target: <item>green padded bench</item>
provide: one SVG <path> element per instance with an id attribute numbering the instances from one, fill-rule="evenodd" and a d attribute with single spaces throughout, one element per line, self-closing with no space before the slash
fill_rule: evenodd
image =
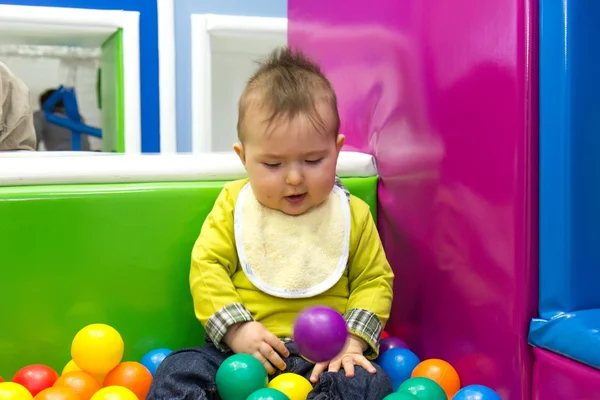
<path id="1" fill-rule="evenodd" d="M 70 359 L 70 343 L 77 331 L 89 323 L 105 323 L 117 328 L 125 342 L 124 360 L 139 360 L 147 351 L 161 347 L 174 349 L 203 344 L 203 329 L 194 316 L 188 282 L 191 249 L 206 216 L 225 182 L 244 176 L 244 171 L 234 154 L 195 156 L 137 156 L 43 157 L 27 156 L 0 158 L 0 305 L 0 376 L 9 379 L 22 366 L 38 363 L 49 365 L 59 372 Z M 341 153 L 338 173 L 351 192 L 366 201 L 375 214 L 377 181 L 376 170 L 371 156 L 358 153 Z"/>

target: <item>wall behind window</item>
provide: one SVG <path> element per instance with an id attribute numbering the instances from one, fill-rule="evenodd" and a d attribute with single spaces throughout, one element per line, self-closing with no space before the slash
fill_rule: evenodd
<path id="1" fill-rule="evenodd" d="M 201 0 L 175 0 L 176 86 L 177 134 L 177 152 L 190 152 L 192 148 L 191 134 L 192 130 L 191 81 L 191 29 L 190 14 L 215 14 L 270 17 L 287 17 L 287 0 Z"/>

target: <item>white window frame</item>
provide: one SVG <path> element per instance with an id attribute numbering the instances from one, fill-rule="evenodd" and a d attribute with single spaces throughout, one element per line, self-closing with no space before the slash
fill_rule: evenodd
<path id="1" fill-rule="evenodd" d="M 0 5 L 0 24 L 5 24 L 27 26 L 32 30 L 49 30 L 66 31 L 75 33 L 82 32 L 103 35 L 107 38 L 119 29 L 123 31 L 124 104 L 126 104 L 124 117 L 125 133 L 124 131 L 125 153 L 132 154 L 141 153 L 141 115 L 140 80 L 139 12 L 133 11 L 83 9 L 59 7 Z"/>
<path id="2" fill-rule="evenodd" d="M 287 18 L 240 16 L 205 14 L 191 14 L 191 55 L 192 71 L 191 75 L 192 97 L 192 153 L 210 153 L 212 146 L 212 116 L 211 95 L 212 91 L 211 64 L 212 59 L 211 38 L 215 37 L 230 38 L 234 44 L 236 38 L 246 38 L 250 37 L 263 38 L 267 36 L 287 36 Z"/>

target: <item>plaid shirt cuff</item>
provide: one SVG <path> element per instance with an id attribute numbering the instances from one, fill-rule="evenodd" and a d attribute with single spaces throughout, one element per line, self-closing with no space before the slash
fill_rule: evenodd
<path id="1" fill-rule="evenodd" d="M 233 303 L 224 307 L 212 315 L 208 320 L 205 328 L 206 336 L 220 351 L 228 351 L 230 350 L 226 344 L 221 341 L 227 332 L 230 326 L 236 323 L 253 321 L 253 317 L 243 304 L 239 303 Z"/>
<path id="2" fill-rule="evenodd" d="M 373 359 L 377 358 L 379 349 L 379 341 L 382 330 L 383 329 L 382 324 L 377 315 L 370 311 L 363 309 L 354 308 L 347 311 L 344 315 L 344 319 L 346 320 L 348 329 L 350 333 L 362 339 L 367 343 L 369 347 L 365 353 L 365 357 L 369 359 Z"/>

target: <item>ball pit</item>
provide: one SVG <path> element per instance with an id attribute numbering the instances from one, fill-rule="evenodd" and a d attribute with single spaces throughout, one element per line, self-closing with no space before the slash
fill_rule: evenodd
<path id="1" fill-rule="evenodd" d="M 404 344 L 407 348 L 387 345 L 380 348 L 380 353 L 377 361 L 391 379 L 394 391 L 395 392 L 385 397 L 385 400 L 409 400 L 413 399 L 428 400 L 501 400 L 500 396 L 491 388 L 481 385 L 472 385 L 461 388 L 461 380 L 457 371 L 451 364 L 444 360 L 435 358 L 420 360 L 401 339 L 392 336 L 388 336 L 380 342 L 385 340 L 389 343 Z"/>
<path id="2" fill-rule="evenodd" d="M 54 369 L 42 364 L 26 365 L 16 372 L 9 383 L 0 378 L 0 400 L 144 400 L 152 384 L 152 374 L 171 350 L 162 348 L 150 350 L 140 361 L 122 361 L 125 345 L 120 333 L 112 326 L 105 324 L 91 324 L 84 327 L 74 335 L 70 350 L 71 360 L 67 362 L 59 375 Z"/>
<path id="3" fill-rule="evenodd" d="M 78 331 L 73 339 L 70 353 L 72 358 L 63 368 L 60 375 L 50 367 L 42 364 L 27 365 L 17 371 L 10 382 L 5 382 L 0 376 L 0 400 L 143 400 L 147 396 L 154 375 L 161 362 L 173 351 L 165 348 L 151 349 L 139 361 L 122 361 L 125 345 L 120 333 L 114 328 L 105 324 L 91 324 Z M 489 387 L 474 384 L 461 388 L 461 380 L 456 369 L 445 360 L 433 358 L 421 361 L 402 339 L 387 335 L 381 342 L 378 363 L 392 380 L 394 392 L 387 396 L 385 400 L 500 400 L 500 396 Z M 224 400 L 244 399 L 249 400 L 305 400 L 314 386 L 304 377 L 293 373 L 281 373 L 269 382 L 265 368 L 255 357 L 245 354 L 235 354 L 226 359 L 218 370 L 216 380 L 220 397 Z M 326 350 L 328 360 L 340 352 L 339 345 L 346 342 L 348 331 L 339 329 L 337 318 L 342 316 L 323 307 L 307 309 L 297 321 L 294 332 L 295 339 L 304 344 L 304 355 L 318 354 L 315 349 Z M 324 344 L 315 341 L 324 331 L 330 340 Z M 324 322 L 331 323 L 330 329 L 323 329 Z"/>

